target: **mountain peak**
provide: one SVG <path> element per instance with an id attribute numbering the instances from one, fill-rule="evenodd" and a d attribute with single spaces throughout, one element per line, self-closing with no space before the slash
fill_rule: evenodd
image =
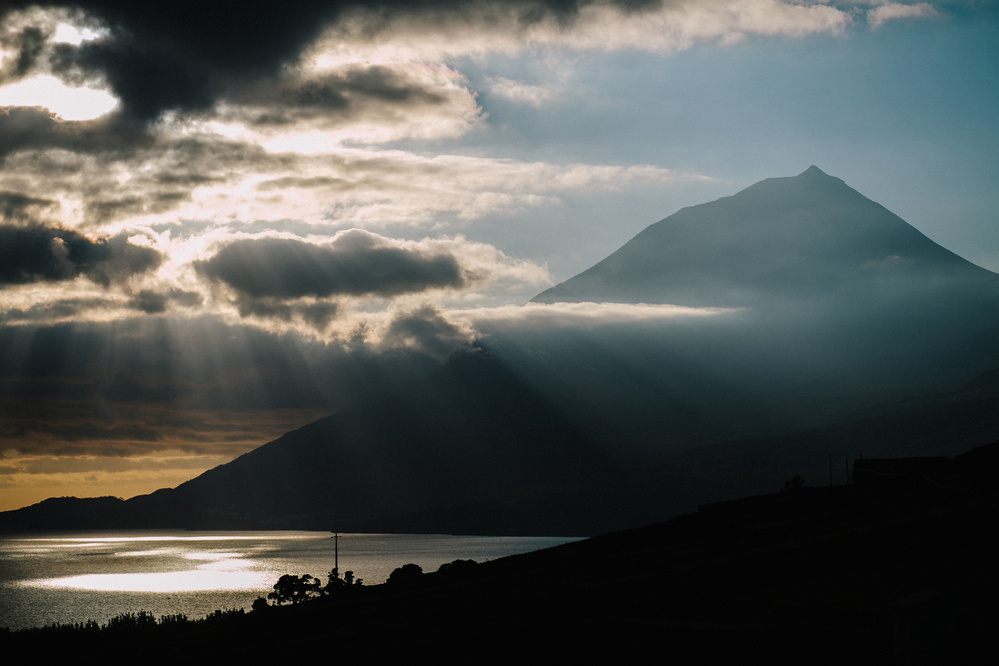
<path id="1" fill-rule="evenodd" d="M 837 184 L 843 186 L 847 186 L 842 179 L 830 175 L 813 165 L 797 176 L 783 180 L 788 180 L 807 183 L 822 183 Z"/>
<path id="2" fill-rule="evenodd" d="M 925 287 L 945 276 L 983 277 L 988 273 L 939 246 L 890 211 L 813 165 L 797 176 L 770 178 L 759 182 L 734 195 L 684 209 L 652 225 L 607 258 L 582 273 L 536 296 L 535 302 L 582 301 L 642 302 L 700 306 L 741 306 L 758 304 L 766 298 L 810 298 L 849 289 L 866 294 L 922 278 Z"/>

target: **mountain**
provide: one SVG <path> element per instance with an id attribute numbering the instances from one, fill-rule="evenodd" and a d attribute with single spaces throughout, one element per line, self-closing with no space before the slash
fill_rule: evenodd
<path id="1" fill-rule="evenodd" d="M 175 487 L 126 500 L 49 500 L 21 510 L 0 514 L 0 529 L 64 528 L 80 523 L 92 528 L 331 529 L 346 531 L 369 529 L 374 520 L 455 505 L 480 502 L 504 504 L 550 488 L 593 481 L 617 469 L 617 463 L 546 401 L 485 353 L 461 353 L 443 367 L 435 363 L 397 385 L 368 378 L 379 387 L 371 395 Z M 548 521 L 538 533 L 557 532 L 557 517 Z"/>
<path id="2" fill-rule="evenodd" d="M 221 516 L 279 523 L 283 520 L 323 527 L 350 526 L 382 516 L 472 501 L 500 499 L 508 501 L 543 488 L 591 480 L 613 468 L 609 457 L 538 395 L 534 394 L 485 354 L 462 354 L 443 368 L 415 380 L 417 384 L 386 388 L 378 398 L 316 421 L 179 486 L 171 492 L 170 501 L 201 509 L 210 507 Z"/>
<path id="3" fill-rule="evenodd" d="M 669 403 L 702 415 L 701 432 L 710 431 L 715 441 L 746 436 L 765 437 L 828 425 L 830 420 L 856 419 L 877 404 L 907 399 L 916 395 L 951 390 L 999 366 L 999 276 L 944 249 L 888 210 L 814 166 L 795 177 L 766 179 L 730 197 L 684 209 L 650 226 L 596 265 L 534 297 L 533 303 L 582 302 L 649 303 L 736 309 L 728 315 L 685 327 L 673 324 L 644 325 L 645 336 L 604 328 L 589 335 L 590 353 L 614 349 L 615 361 L 591 359 L 591 365 L 630 367 L 635 381 L 647 385 L 646 394 L 669 396 Z M 551 359 L 561 353 L 564 340 L 532 340 Z M 630 395 L 608 411 L 615 414 L 635 397 Z M 567 357 L 558 367 L 575 374 Z M 580 377 L 571 384 L 586 385 Z"/>
<path id="4" fill-rule="evenodd" d="M 781 299 L 808 299 L 868 288 L 874 282 L 882 290 L 939 289 L 978 283 L 996 291 L 999 277 L 940 247 L 894 214 L 813 165 L 796 177 L 766 179 L 732 196 L 684 209 L 650 226 L 598 264 L 534 297 L 536 303 L 581 302 L 666 303 L 693 306 L 741 307 Z"/>
<path id="5" fill-rule="evenodd" d="M 728 198 L 682 210 L 649 227 L 594 267 L 537 296 L 535 302 L 667 303 L 731 308 L 714 316 L 596 324 L 587 328 L 524 328 L 493 332 L 446 362 L 398 363 L 388 355 L 366 369 L 356 391 L 327 416 L 174 488 L 123 501 L 59 500 L 0 515 L 0 529 L 91 527 L 315 528 L 360 531 L 586 535 L 637 526 L 689 511 L 704 503 L 778 489 L 795 475 L 823 485 L 856 457 L 949 455 L 999 439 L 999 276 L 953 254 L 839 180 L 813 167 L 796 177 L 767 179 Z"/>

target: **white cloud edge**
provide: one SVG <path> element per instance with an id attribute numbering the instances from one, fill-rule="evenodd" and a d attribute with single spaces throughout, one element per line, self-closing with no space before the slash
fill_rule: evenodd
<path id="1" fill-rule="evenodd" d="M 920 18 L 927 18 L 939 15 L 939 11 L 928 3 L 922 2 L 914 4 L 906 4 L 894 2 L 887 2 L 867 11 L 867 20 L 872 29 L 880 28 L 885 23 L 892 20 Z"/>

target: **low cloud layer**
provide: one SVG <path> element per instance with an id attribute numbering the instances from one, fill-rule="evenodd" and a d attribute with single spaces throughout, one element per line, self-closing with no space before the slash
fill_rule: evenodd
<path id="1" fill-rule="evenodd" d="M 743 310 L 736 308 L 690 307 L 674 305 L 581 302 L 544 304 L 531 303 L 521 306 L 475 309 L 454 312 L 450 315 L 457 320 L 467 322 L 484 333 L 499 332 L 574 329 L 591 329 L 599 326 L 674 320 L 678 321 L 735 315 Z"/>

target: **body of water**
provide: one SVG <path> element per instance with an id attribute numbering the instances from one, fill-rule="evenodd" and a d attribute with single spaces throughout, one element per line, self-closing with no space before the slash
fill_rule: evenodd
<path id="1" fill-rule="evenodd" d="M 259 532 L 216 532 L 160 531 L 108 533 L 66 533 L 0 538 L 0 626 L 13 629 L 94 620 L 102 623 L 119 614 L 144 610 L 156 616 L 183 614 L 195 620 L 217 609 L 249 608 L 255 598 L 268 594 L 281 574 L 310 574 L 325 581 L 334 564 L 334 540 L 331 533 L 295 531 Z M 479 562 L 553 546 L 575 540 L 567 537 L 471 537 L 467 536 L 343 534 L 338 541 L 340 572 L 351 570 L 367 584 L 382 584 L 394 569 L 412 561 L 428 573 L 455 559 L 473 559 Z"/>

